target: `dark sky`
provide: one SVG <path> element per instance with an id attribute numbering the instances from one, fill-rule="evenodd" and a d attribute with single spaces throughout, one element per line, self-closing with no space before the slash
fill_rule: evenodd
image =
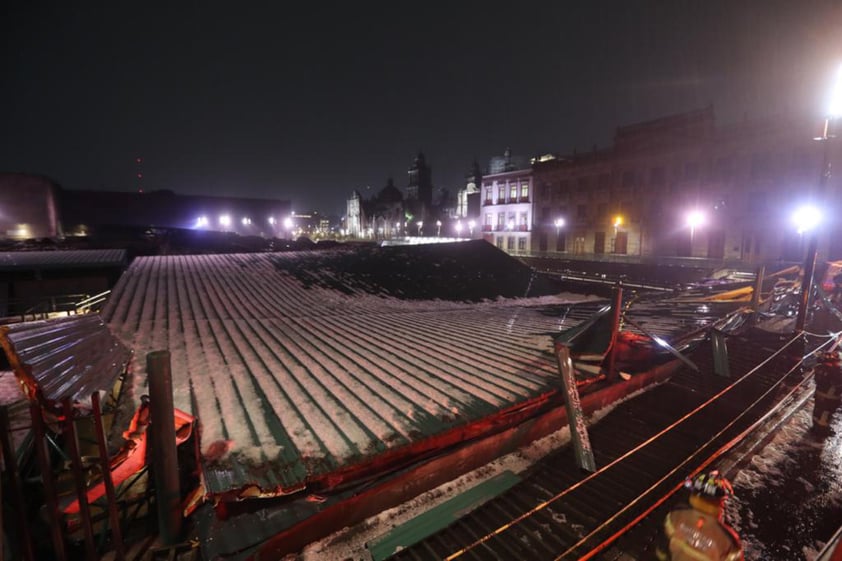
<path id="1" fill-rule="evenodd" d="M 474 157 L 483 165 L 510 145 L 515 154 L 529 156 L 544 152 L 568 152 L 610 142 L 616 126 L 713 104 L 720 122 L 792 111 L 820 119 L 834 70 L 842 61 L 842 1 L 585 1 L 499 2 L 259 2 L 13 2 L 0 17 L 3 44 L 0 89 L 0 170 L 44 173 L 69 189 L 136 190 L 136 156 L 143 156 L 144 189 L 170 189 L 180 193 L 292 199 L 296 211 L 341 212 L 352 189 L 379 191 L 391 175 L 402 189 L 407 183 L 406 169 L 421 149 L 433 167 L 434 186 L 458 190 Z"/>

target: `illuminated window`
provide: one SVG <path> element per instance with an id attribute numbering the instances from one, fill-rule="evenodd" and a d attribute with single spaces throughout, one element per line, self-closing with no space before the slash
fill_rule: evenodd
<path id="1" fill-rule="evenodd" d="M 523 199 L 528 199 L 529 193 L 529 184 L 528 182 L 524 182 L 522 183 L 521 184 L 521 192 L 520 197 Z"/>
<path id="2" fill-rule="evenodd" d="M 517 199 L 517 185 L 518 184 L 514 183 L 510 185 L 509 195 L 509 199 L 513 201 Z"/>

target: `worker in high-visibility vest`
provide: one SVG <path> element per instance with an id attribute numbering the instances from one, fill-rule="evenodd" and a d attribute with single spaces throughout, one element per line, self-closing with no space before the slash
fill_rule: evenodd
<path id="1" fill-rule="evenodd" d="M 831 351 L 823 354 L 814 370 L 815 389 L 812 432 L 822 436 L 829 435 L 831 431 L 830 424 L 831 418 L 842 402 L 842 362 L 838 351 Z"/>
<path id="2" fill-rule="evenodd" d="M 687 480 L 684 485 L 690 490 L 689 505 L 673 509 L 666 517 L 664 523 L 664 536 L 656 551 L 658 561 L 743 561 L 744 557 L 738 536 L 723 520 L 725 500 L 734 493 L 731 484 L 717 471 L 711 471 Z"/>

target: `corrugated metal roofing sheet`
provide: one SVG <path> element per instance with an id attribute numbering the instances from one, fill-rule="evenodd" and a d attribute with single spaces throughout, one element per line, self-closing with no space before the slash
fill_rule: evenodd
<path id="1" fill-rule="evenodd" d="M 0 252 L 0 271 L 6 271 L 24 269 L 31 269 L 97 267 L 121 267 L 127 264 L 126 251 L 121 249 L 109 249 L 105 250 L 71 250 Z"/>
<path id="2" fill-rule="evenodd" d="M 18 378 L 22 380 L 31 397 L 38 397 L 47 408 L 60 409 L 62 399 L 68 398 L 80 402 L 86 401 L 95 391 L 111 391 L 118 376 L 124 372 L 129 361 L 130 351 L 116 339 L 98 315 L 82 315 L 51 320 L 4 325 L 0 329 L 0 341 Z"/>
<path id="3" fill-rule="evenodd" d="M 563 303 L 561 298 L 515 299 L 474 303 L 438 300 L 403 300 L 385 296 L 373 274 L 382 274 L 378 267 L 370 274 L 352 274 L 336 265 L 349 259 L 346 251 L 267 254 L 146 257 L 136 259 L 115 288 L 102 314 L 118 336 L 138 354 L 133 368 L 139 397 L 145 381 L 143 354 L 165 348 L 171 352 L 175 406 L 199 417 L 207 488 L 212 495 L 255 486 L 267 494 L 299 490 L 307 481 L 465 424 L 554 390 L 558 386 L 550 335 L 562 329 L 562 318 L 545 310 Z M 404 283 L 423 283 L 428 269 L 418 268 L 417 277 Z M 393 256 L 414 249 L 388 248 Z M 451 284 L 471 282 L 453 277 Z"/>

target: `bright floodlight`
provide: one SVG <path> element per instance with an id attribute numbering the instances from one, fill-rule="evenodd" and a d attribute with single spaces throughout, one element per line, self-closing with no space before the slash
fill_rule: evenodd
<path id="1" fill-rule="evenodd" d="M 802 234 L 815 228 L 821 222 L 821 214 L 818 208 L 811 206 L 802 206 L 795 211 L 792 218 L 798 233 Z"/>
<path id="2" fill-rule="evenodd" d="M 284 221 L 284 226 L 287 230 L 292 229 L 293 225 L 293 221 L 291 217 L 287 217 Z"/>
<path id="3" fill-rule="evenodd" d="M 554 223 L 554 226 L 555 224 L 556 228 L 560 228 L 564 226 L 565 224 L 565 220 L 562 218 L 557 218 Z"/>
<path id="4" fill-rule="evenodd" d="M 841 65 L 836 74 L 836 78 L 832 90 L 828 110 L 828 116 L 832 118 L 842 116 L 842 67 Z"/>
<path id="5" fill-rule="evenodd" d="M 196 219 L 196 227 L 199 228 L 205 227 L 209 225 L 208 217 L 204 215 L 200 216 Z"/>
<path id="6" fill-rule="evenodd" d="M 225 227 L 229 226 L 231 223 L 231 219 L 229 215 L 225 214 L 224 215 L 220 215 L 219 220 L 219 224 Z"/>
<path id="7" fill-rule="evenodd" d="M 461 233 L 462 227 L 462 225 L 461 221 L 457 221 L 456 226 L 455 224 L 455 229 L 457 233 Z"/>
<path id="8" fill-rule="evenodd" d="M 276 222 L 276 220 L 274 216 L 270 216 L 268 219 L 268 223 L 271 225 L 274 225 Z"/>
<path id="9" fill-rule="evenodd" d="M 251 223 L 251 219 L 247 217 L 243 217 L 241 221 L 243 225 L 250 225 Z"/>
<path id="10" fill-rule="evenodd" d="M 705 223 L 705 216 L 701 211 L 695 210 L 688 213 L 686 218 L 686 222 L 689 227 L 693 229 Z"/>
<path id="11" fill-rule="evenodd" d="M 617 228 L 623 224 L 623 218 L 621 215 L 617 215 L 616 217 L 615 215 L 614 225 L 613 223 L 614 228 Z"/>

